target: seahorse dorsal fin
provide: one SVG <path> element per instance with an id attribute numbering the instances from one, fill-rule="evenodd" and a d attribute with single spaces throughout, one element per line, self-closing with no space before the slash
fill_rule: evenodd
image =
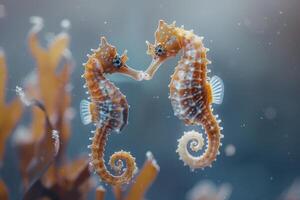
<path id="1" fill-rule="evenodd" d="M 224 85 L 222 79 L 217 76 L 213 76 L 210 80 L 210 82 L 212 90 L 212 97 L 213 103 L 217 104 L 221 104 L 223 100 L 224 94 Z"/>
<path id="2" fill-rule="evenodd" d="M 90 102 L 86 100 L 82 100 L 80 103 L 80 114 L 81 120 L 84 125 L 86 125 L 92 122 L 92 118 L 90 110 Z"/>

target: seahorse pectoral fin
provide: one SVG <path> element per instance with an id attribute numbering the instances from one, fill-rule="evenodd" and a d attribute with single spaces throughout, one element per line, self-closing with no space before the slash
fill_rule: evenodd
<path id="1" fill-rule="evenodd" d="M 224 85 L 222 79 L 217 76 L 213 76 L 210 81 L 211 86 L 212 90 L 212 97 L 213 103 L 217 104 L 221 104 L 223 102 L 224 92 Z"/>
<path id="2" fill-rule="evenodd" d="M 81 120 L 84 125 L 86 125 L 92 122 L 92 116 L 91 112 L 90 107 L 91 102 L 90 102 L 86 100 L 82 100 L 80 103 L 80 114 Z"/>
<path id="3" fill-rule="evenodd" d="M 158 69 L 161 65 L 165 59 L 159 58 L 153 58 L 153 59 L 150 65 L 147 69 L 145 73 L 145 78 L 143 79 L 150 80 L 151 80 Z"/>

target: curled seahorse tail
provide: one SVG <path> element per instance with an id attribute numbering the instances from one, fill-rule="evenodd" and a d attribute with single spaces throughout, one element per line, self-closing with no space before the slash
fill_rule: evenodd
<path id="1" fill-rule="evenodd" d="M 209 112 L 204 119 L 201 120 L 201 123 L 204 128 L 207 135 L 207 145 L 205 151 L 202 155 L 198 156 L 191 155 L 188 149 L 188 144 L 190 144 L 189 148 L 194 152 L 201 150 L 204 144 L 204 140 L 201 133 L 194 131 L 185 132 L 185 133 L 178 141 L 178 146 L 177 151 L 179 155 L 181 160 L 192 169 L 205 168 L 203 167 L 211 166 L 212 162 L 216 160 L 217 155 L 219 154 L 220 140 L 223 136 L 220 132 L 220 128 L 218 123 L 215 117 Z"/>
<path id="2" fill-rule="evenodd" d="M 106 143 L 107 137 L 109 133 L 106 127 L 96 129 L 94 137 L 92 139 L 92 143 L 90 147 L 91 149 L 91 163 L 93 166 L 96 173 L 100 176 L 101 180 L 109 184 L 114 185 L 120 185 L 129 182 L 132 178 L 136 170 L 136 166 L 135 159 L 129 152 L 122 151 L 116 152 L 110 157 L 109 163 L 111 167 L 118 175 L 114 175 L 109 172 L 106 167 L 104 159 L 104 154 Z M 126 168 L 122 172 L 123 166 L 124 161 Z"/>

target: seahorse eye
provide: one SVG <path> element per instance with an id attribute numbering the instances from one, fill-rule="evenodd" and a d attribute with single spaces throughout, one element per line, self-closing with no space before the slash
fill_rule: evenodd
<path id="1" fill-rule="evenodd" d="M 112 63 L 113 61 L 113 66 L 118 67 L 116 68 L 120 68 L 122 66 L 122 62 L 120 57 L 118 55 L 114 57 Z"/>
<path id="2" fill-rule="evenodd" d="M 155 48 L 155 53 L 157 56 L 161 56 L 165 54 L 165 50 L 163 46 L 159 44 L 159 46 L 158 44 Z"/>

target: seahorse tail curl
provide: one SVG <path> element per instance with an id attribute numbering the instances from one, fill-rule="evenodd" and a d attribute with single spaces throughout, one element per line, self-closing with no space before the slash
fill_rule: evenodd
<path id="1" fill-rule="evenodd" d="M 188 165 L 192 169 L 204 168 L 208 166 L 212 167 L 211 166 L 212 162 L 216 160 L 217 155 L 219 155 L 219 147 L 221 146 L 220 139 L 224 136 L 220 132 L 220 127 L 215 118 L 211 113 L 210 116 L 203 119 L 201 123 L 203 126 L 207 135 L 207 143 L 206 148 L 203 154 L 199 156 L 195 156 L 190 154 L 189 149 L 195 153 L 201 150 L 204 145 L 204 140 L 201 133 L 194 131 L 185 132 L 183 136 L 178 140 L 178 146 L 176 151 L 179 155 L 179 159 L 183 161 L 185 165 Z"/>
<path id="2" fill-rule="evenodd" d="M 107 137 L 109 133 L 106 127 L 97 128 L 90 147 L 91 149 L 91 163 L 93 166 L 96 173 L 100 176 L 101 180 L 111 185 L 121 185 L 129 182 L 132 178 L 136 170 L 136 166 L 135 159 L 129 152 L 122 151 L 116 152 L 110 157 L 109 164 L 110 166 L 117 175 L 111 174 L 106 167 L 104 159 L 104 154 L 106 143 Z"/>

